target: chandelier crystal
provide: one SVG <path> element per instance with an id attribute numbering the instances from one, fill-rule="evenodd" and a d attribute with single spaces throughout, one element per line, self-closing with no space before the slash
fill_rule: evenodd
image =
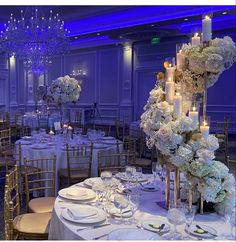
<path id="1" fill-rule="evenodd" d="M 51 60 L 53 56 L 67 53 L 69 50 L 69 36 L 68 38 L 69 31 L 64 28 L 64 22 L 59 18 L 59 14 L 53 15 L 52 9 L 50 12 L 49 17 L 45 17 L 42 12 L 40 16 L 38 9 L 34 8 L 32 12 L 26 11 L 21 10 L 21 15 L 20 19 L 16 19 L 12 13 L 8 22 L 4 26 L 4 31 L 0 31 L 0 45 L 3 51 L 9 53 L 9 55 L 18 57 L 19 59 L 23 60 L 26 67 L 34 72 L 43 72 L 52 61 Z"/>

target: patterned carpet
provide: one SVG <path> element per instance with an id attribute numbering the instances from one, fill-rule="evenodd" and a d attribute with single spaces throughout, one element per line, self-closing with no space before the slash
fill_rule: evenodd
<path id="1" fill-rule="evenodd" d="M 2 179 L 0 179 L 0 240 L 4 240 L 4 200 L 3 202 L 4 196 L 4 187 L 5 181 Z M 232 159 L 236 160 L 236 135 L 229 137 L 229 151 L 231 159 Z M 230 172 L 234 174 L 235 177 L 236 175 L 236 163 L 231 163 L 230 166 Z M 223 160 L 223 156 L 219 151 L 216 158 L 219 160 Z"/>

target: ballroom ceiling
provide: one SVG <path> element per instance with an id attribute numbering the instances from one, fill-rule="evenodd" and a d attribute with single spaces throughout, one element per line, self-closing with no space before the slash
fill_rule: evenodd
<path id="1" fill-rule="evenodd" d="M 97 6 L 93 5 L 85 6 L 63 6 L 40 6 L 36 7 L 47 17 L 50 9 L 59 14 L 61 18 L 65 21 L 65 25 L 70 31 L 71 46 L 84 48 L 96 45 L 113 44 L 129 41 L 135 42 L 149 40 L 154 37 L 166 38 L 171 37 L 186 36 L 190 36 L 193 32 L 200 31 L 201 21 L 202 15 L 208 13 L 213 13 L 213 31 L 217 32 L 224 30 L 235 31 L 236 27 L 236 6 L 146 6 Z M 0 6 L 0 31 L 3 27 L 3 24 L 8 20 L 11 13 L 19 17 L 21 9 L 29 12 L 34 6 Z"/>

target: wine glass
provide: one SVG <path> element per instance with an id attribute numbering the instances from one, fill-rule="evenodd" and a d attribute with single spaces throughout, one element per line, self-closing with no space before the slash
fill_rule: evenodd
<path id="1" fill-rule="evenodd" d="M 105 188 L 103 184 L 101 183 L 95 183 L 92 185 L 92 189 L 96 194 L 96 204 L 97 206 L 101 205 L 102 199 L 103 196 L 106 189 Z"/>
<path id="2" fill-rule="evenodd" d="M 190 231 L 189 230 L 192 223 L 194 219 L 197 209 L 197 207 L 195 206 L 189 207 L 189 206 L 187 203 L 184 207 L 185 220 L 186 222 L 188 236 L 190 233 Z M 186 237 L 189 238 L 189 237 L 190 236 Z"/>
<path id="3" fill-rule="evenodd" d="M 231 239 L 235 239 L 236 237 L 236 232 L 235 234 L 236 230 L 236 208 L 234 208 L 232 212 L 230 217 L 231 231 Z"/>
<path id="4" fill-rule="evenodd" d="M 132 214 L 131 224 L 132 222 L 136 223 L 137 222 L 135 218 L 134 217 L 135 212 L 137 211 L 140 203 L 140 194 L 138 193 L 132 193 L 128 194 L 129 203 Z"/>
<path id="5" fill-rule="evenodd" d="M 174 231 L 170 232 L 169 235 L 169 236 L 175 240 L 182 239 L 182 235 L 177 230 L 177 225 L 180 225 L 185 223 L 185 215 L 182 209 L 180 208 L 170 208 L 168 211 L 167 218 L 170 223 L 174 225 Z"/>
<path id="6" fill-rule="evenodd" d="M 114 197 L 114 203 L 115 207 L 119 209 L 120 214 L 121 222 L 123 222 L 123 214 L 122 210 L 128 207 L 129 203 L 129 202 L 126 196 L 124 195 L 116 194 Z"/>
<path id="7" fill-rule="evenodd" d="M 152 167 L 153 181 L 154 185 L 156 183 L 157 171 L 157 162 L 152 162 Z"/>
<path id="8" fill-rule="evenodd" d="M 112 178 L 112 172 L 110 171 L 102 171 L 100 176 L 106 187 L 107 185 L 107 188 L 110 184 L 110 182 Z"/>

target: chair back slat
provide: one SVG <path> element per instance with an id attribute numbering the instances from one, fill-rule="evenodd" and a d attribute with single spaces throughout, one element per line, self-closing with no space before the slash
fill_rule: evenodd
<path id="1" fill-rule="evenodd" d="M 49 192 L 53 198 L 55 195 L 55 186 L 56 160 L 56 156 L 53 156 L 53 158 L 30 159 L 28 161 L 25 157 L 24 161 L 25 181 L 26 202 L 27 206 L 30 200 L 30 193 L 37 191 L 37 196 L 41 196 L 41 195 L 45 196 L 45 190 L 49 191 Z M 38 194 L 38 191 L 40 191 L 44 194 Z"/>

